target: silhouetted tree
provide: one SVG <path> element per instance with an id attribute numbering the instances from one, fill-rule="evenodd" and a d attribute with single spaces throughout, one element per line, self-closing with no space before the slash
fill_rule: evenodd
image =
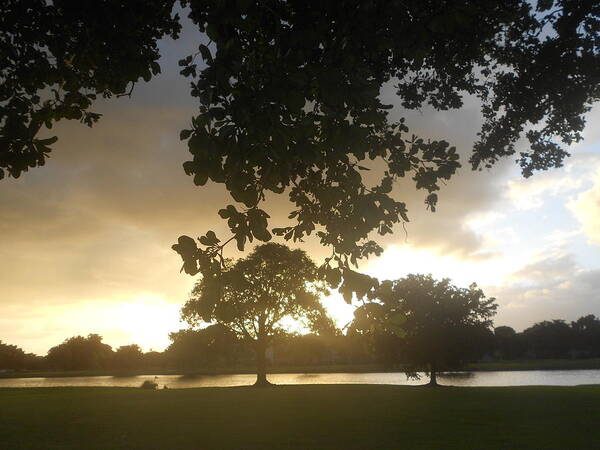
<path id="1" fill-rule="evenodd" d="M 352 328 L 373 333 L 387 333 L 399 338 L 398 358 L 402 361 L 409 376 L 418 376 L 417 371 L 424 370 L 430 373 L 430 385 L 437 385 L 437 372 L 449 368 L 456 368 L 468 360 L 482 355 L 486 348 L 492 346 L 491 319 L 497 307 L 494 298 L 486 298 L 483 292 L 474 283 L 468 288 L 459 288 L 452 285 L 448 279 L 437 281 L 430 275 L 411 275 L 401 279 L 383 282 L 376 294 L 376 300 L 357 308 Z"/>
<path id="2" fill-rule="evenodd" d="M 315 334 L 311 333 L 302 335 L 294 334 L 278 339 L 274 342 L 274 358 L 277 364 L 284 365 L 300 365 L 304 366 L 324 364 L 330 364 L 337 361 L 338 346 L 339 338 L 345 338 L 339 334 Z"/>
<path id="3" fill-rule="evenodd" d="M 102 343 L 102 337 L 96 334 L 89 334 L 87 337 L 79 336 L 72 337 L 66 340 L 61 344 L 50 349 L 46 357 L 48 363 L 52 368 L 66 370 L 79 370 L 105 368 L 110 367 L 113 359 L 113 353 L 112 349 L 109 345 Z"/>
<path id="4" fill-rule="evenodd" d="M 0 340 L 0 370 L 19 370 L 24 368 L 26 360 L 26 355 L 24 351 L 20 348 L 14 345 L 5 344 Z"/>
<path id="5" fill-rule="evenodd" d="M 521 334 L 518 334 L 513 328 L 506 326 L 499 326 L 494 329 L 494 335 L 495 349 L 500 355 L 502 359 L 515 359 L 523 356 L 526 349 L 526 344 Z"/>
<path id="6" fill-rule="evenodd" d="M 600 319 L 593 315 L 588 315 L 579 318 L 576 322 L 571 322 L 571 326 L 574 332 L 575 346 L 579 352 L 579 356 L 585 356 L 600 357 Z"/>
<path id="7" fill-rule="evenodd" d="M 169 335 L 172 342 L 166 351 L 168 359 L 174 362 L 177 367 L 184 368 L 198 368 L 204 366 L 213 366 L 219 363 L 230 364 L 234 362 L 237 349 L 238 340 L 235 334 L 227 327 L 221 324 L 215 324 L 202 329 L 196 330 L 189 329 L 177 331 Z"/>
<path id="8" fill-rule="evenodd" d="M 143 360 L 143 354 L 139 346 L 135 344 L 130 345 L 120 346 L 114 353 L 113 360 L 113 364 L 115 368 L 122 369 L 132 369 L 141 367 Z"/>
<path id="9" fill-rule="evenodd" d="M 41 370 L 45 368 L 45 359 L 32 353 L 27 353 L 17 346 L 4 343 L 0 339 L 0 370 Z"/>
<path id="10" fill-rule="evenodd" d="M 575 340 L 575 331 L 563 320 L 553 320 L 551 321 L 544 321 L 537 323 L 523 331 L 522 335 L 526 341 L 529 349 L 533 352 L 533 356 L 538 359 L 553 358 L 569 358 L 571 350 L 574 348 Z"/>
<path id="11" fill-rule="evenodd" d="M 228 328 L 240 338 L 253 344 L 256 353 L 257 375 L 256 385 L 260 386 L 269 384 L 266 377 L 266 351 L 274 336 L 286 332 L 286 321 L 295 321 L 310 329 L 329 329 L 333 326 L 320 302 L 320 296 L 326 292 L 315 265 L 303 250 L 292 250 L 283 245 L 271 243 L 257 246 L 248 257 L 238 260 L 218 275 L 211 277 L 204 276 L 195 286 L 188 301 L 182 309 L 182 315 L 190 324 L 195 325 L 199 322 L 217 323 Z"/>
<path id="12" fill-rule="evenodd" d="M 391 369 L 399 363 L 403 343 L 402 338 L 403 332 L 397 325 L 399 320 L 399 316 L 393 318 L 385 317 L 383 311 L 378 304 L 366 304 L 355 310 L 354 319 L 348 330 L 348 337 L 362 338 L 362 344 L 366 346 L 373 362 L 377 362 L 387 369 Z"/>
<path id="13" fill-rule="evenodd" d="M 151 350 L 143 354 L 143 363 L 144 368 L 148 368 L 150 369 L 163 367 L 167 366 L 167 362 L 165 352 L 160 352 Z"/>

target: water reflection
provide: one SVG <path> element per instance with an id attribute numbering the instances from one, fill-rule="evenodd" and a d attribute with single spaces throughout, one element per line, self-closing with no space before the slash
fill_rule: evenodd
<path id="1" fill-rule="evenodd" d="M 449 378 L 453 379 L 458 378 L 466 378 L 473 377 L 475 376 L 475 372 L 450 372 L 443 374 L 439 375 L 439 377 L 445 378 Z"/>
<path id="2" fill-rule="evenodd" d="M 461 372 L 439 375 L 438 383 L 453 386 L 503 386 L 546 385 L 569 386 L 584 384 L 600 384 L 600 370 L 530 371 Z M 427 380 L 426 376 L 420 380 L 410 380 L 402 373 L 302 373 L 298 374 L 269 374 L 269 380 L 276 384 L 376 384 L 413 385 L 424 384 Z M 0 379 L 0 387 L 47 387 L 72 386 L 139 387 L 145 379 L 153 379 L 155 375 L 143 375 L 139 376 L 106 376 L 51 378 L 24 378 Z M 256 376 L 249 374 L 230 375 L 164 375 L 156 377 L 160 388 L 166 385 L 171 388 L 218 387 L 253 385 Z"/>

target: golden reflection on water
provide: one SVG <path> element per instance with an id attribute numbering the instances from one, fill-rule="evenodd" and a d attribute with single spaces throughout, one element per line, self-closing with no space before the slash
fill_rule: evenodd
<path id="1" fill-rule="evenodd" d="M 600 384 L 600 370 L 590 370 L 519 371 L 461 372 L 439 375 L 438 380 L 441 384 L 455 386 L 507 386 L 530 385 L 548 385 L 569 386 L 583 384 Z M 403 373 L 390 372 L 388 373 L 316 373 L 272 374 L 267 377 L 271 382 L 277 384 L 371 384 L 412 385 L 426 384 L 427 377 L 417 380 L 408 380 Z M 141 375 L 137 376 L 105 376 L 83 377 L 33 378 L 10 378 L 0 379 L 0 387 L 44 387 L 77 386 L 126 387 L 139 387 L 145 379 L 153 379 L 156 375 Z M 256 379 L 254 374 L 228 374 L 226 375 L 158 375 L 156 380 L 161 388 L 166 385 L 170 388 L 225 387 L 252 385 Z"/>

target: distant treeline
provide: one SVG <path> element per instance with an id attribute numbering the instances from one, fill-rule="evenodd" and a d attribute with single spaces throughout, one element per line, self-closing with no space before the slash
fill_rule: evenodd
<path id="1" fill-rule="evenodd" d="M 154 369 L 209 370 L 217 368 L 251 367 L 254 361 L 253 348 L 248 344 L 239 340 L 227 329 L 218 325 L 213 325 L 199 330 L 183 330 L 170 334 L 171 344 L 164 352 L 143 352 L 136 344 L 123 346 L 114 350 L 97 334 L 73 337 L 50 349 L 44 357 L 25 352 L 18 347 L 0 342 L 0 370 L 56 370 L 65 371 L 88 370 L 133 370 Z M 570 323 L 563 320 L 542 321 L 518 334 L 512 327 L 500 326 L 481 339 L 479 354 L 490 360 L 547 359 L 567 359 L 600 357 L 600 319 L 591 314 Z M 281 335 L 267 352 L 271 366 L 291 367 L 330 364 L 378 364 L 390 366 L 398 362 L 395 352 L 396 343 L 392 340 L 376 340 L 372 336 L 355 334 L 345 335 L 340 333 L 320 336 L 316 335 Z"/>
<path id="2" fill-rule="evenodd" d="M 494 357 L 509 360 L 520 359 L 542 359 L 583 358 L 600 357 L 600 319 L 591 314 L 570 323 L 563 320 L 556 320 L 539 322 L 520 333 L 516 333 L 511 327 L 503 326 L 494 329 Z"/>

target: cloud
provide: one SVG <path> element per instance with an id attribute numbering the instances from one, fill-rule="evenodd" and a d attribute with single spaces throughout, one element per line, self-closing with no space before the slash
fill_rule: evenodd
<path id="1" fill-rule="evenodd" d="M 397 246 L 406 245 L 414 249 L 426 249 L 445 256 L 451 255 L 462 258 L 480 259 L 485 252 L 485 238 L 472 227 L 471 221 L 486 214 L 497 204 L 503 200 L 503 192 L 506 178 L 512 174 L 514 169 L 514 162 L 507 159 L 500 162 L 490 170 L 472 171 L 468 162 L 477 133 L 481 125 L 480 105 L 474 97 L 466 97 L 464 107 L 457 111 L 436 111 L 427 106 L 418 111 L 408 111 L 399 107 L 399 102 L 392 84 L 387 84 L 382 91 L 382 103 L 395 105 L 390 117 L 393 121 L 404 117 L 409 128 L 409 135 L 414 134 L 425 139 L 445 140 L 457 148 L 463 166 L 445 186 L 438 192 L 439 202 L 435 213 L 426 210 L 424 202 L 427 195 L 426 191 L 416 191 L 413 181 L 409 178 L 400 181 L 394 193 L 397 199 L 408 204 L 410 222 L 407 226 L 407 236 L 400 226 L 395 231 L 394 235 L 382 240 L 387 246 Z"/>
<path id="2" fill-rule="evenodd" d="M 523 210 L 540 208 L 548 197 L 562 195 L 580 189 L 583 184 L 583 180 L 573 174 L 568 173 L 564 173 L 564 169 L 555 169 L 538 175 L 528 179 L 517 179 L 509 180 L 508 185 L 508 196 L 516 207 Z M 562 171 L 557 174 L 557 170 Z"/>
<path id="3" fill-rule="evenodd" d="M 592 243 L 600 244 L 600 168 L 596 173 L 593 186 L 590 189 L 578 194 L 575 200 L 569 203 L 569 207 L 582 226 L 584 232 Z"/>
<path id="4" fill-rule="evenodd" d="M 509 199 L 516 208 L 522 210 L 537 209 L 543 206 L 549 199 L 564 198 L 582 190 L 590 183 L 596 168 L 600 166 L 600 154 L 583 148 L 573 147 L 576 149 L 573 156 L 568 159 L 564 167 L 553 169 L 535 174 L 532 178 L 517 177 L 507 181 L 507 194 Z"/>
<path id="5" fill-rule="evenodd" d="M 524 329 L 539 321 L 553 319 L 574 320 L 583 315 L 592 314 L 600 316 L 600 269 L 583 269 L 577 263 L 574 254 L 560 252 L 553 252 L 528 264 L 507 277 L 502 285 L 486 287 L 485 292 L 489 295 L 496 297 L 500 306 L 495 325 L 509 325 L 519 329 Z"/>
<path id="6" fill-rule="evenodd" d="M 202 192 L 184 175 L 181 165 L 186 157 L 186 149 L 176 140 L 176 132 L 187 112 L 174 109 L 153 110 L 121 109 L 116 108 L 91 130 L 73 123 L 64 125 L 57 131 L 61 138 L 52 158 L 44 168 L 36 170 L 17 180 L 7 180 L 0 190 L 0 259 L 3 263 L 3 282 L 0 286 L 0 298 L 3 305 L 71 304 L 88 299 L 112 299 L 147 289 L 161 292 L 172 301 L 181 301 L 185 294 L 179 286 L 189 287 L 188 278 L 178 275 L 179 257 L 169 248 L 179 234 L 204 229 L 214 222 L 206 210 L 213 197 L 220 193 L 213 185 Z"/>

